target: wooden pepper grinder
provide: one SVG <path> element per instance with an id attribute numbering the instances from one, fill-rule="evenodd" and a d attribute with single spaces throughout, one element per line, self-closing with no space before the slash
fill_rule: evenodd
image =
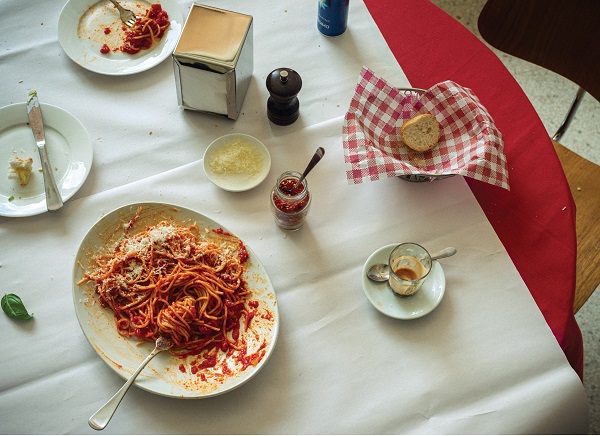
<path id="1" fill-rule="evenodd" d="M 266 86 L 270 94 L 267 103 L 267 112 L 269 120 L 275 124 L 285 126 L 293 123 L 299 118 L 299 101 L 297 96 L 302 86 L 302 80 L 299 74 L 291 68 L 280 68 L 271 72 L 266 79 Z"/>

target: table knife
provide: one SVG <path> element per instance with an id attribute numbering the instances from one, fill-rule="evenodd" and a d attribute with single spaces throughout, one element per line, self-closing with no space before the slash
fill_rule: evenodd
<path id="1" fill-rule="evenodd" d="M 41 161 L 43 177 L 44 181 L 47 207 L 48 211 L 53 212 L 59 210 L 63 205 L 62 199 L 54 178 L 51 165 L 48 157 L 44 132 L 41 109 L 39 103 L 36 91 L 30 92 L 27 104 L 27 110 L 29 121 L 38 149 Z"/>

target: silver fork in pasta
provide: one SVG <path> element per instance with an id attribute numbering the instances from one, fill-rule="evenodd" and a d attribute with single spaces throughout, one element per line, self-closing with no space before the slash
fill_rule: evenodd
<path id="1" fill-rule="evenodd" d="M 137 19 L 137 18 L 133 11 L 130 10 L 122 7 L 116 0 L 110 0 L 116 7 L 118 9 L 120 16 L 121 21 L 128 27 L 132 27 L 135 23 Z"/>

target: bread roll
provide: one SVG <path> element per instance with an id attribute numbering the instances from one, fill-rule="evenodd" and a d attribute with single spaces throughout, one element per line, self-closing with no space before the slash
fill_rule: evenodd
<path id="1" fill-rule="evenodd" d="M 434 116 L 430 114 L 420 114 L 406 121 L 402 126 L 400 132 L 403 143 L 415 151 L 423 152 L 434 148 L 437 144 L 441 134 L 439 124 Z"/>

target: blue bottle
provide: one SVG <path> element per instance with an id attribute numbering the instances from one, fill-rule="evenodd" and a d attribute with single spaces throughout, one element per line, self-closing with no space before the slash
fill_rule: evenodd
<path id="1" fill-rule="evenodd" d="M 323 34 L 330 37 L 340 35 L 346 31 L 349 5 L 349 0 L 319 0 L 317 23 L 318 30 Z"/>

